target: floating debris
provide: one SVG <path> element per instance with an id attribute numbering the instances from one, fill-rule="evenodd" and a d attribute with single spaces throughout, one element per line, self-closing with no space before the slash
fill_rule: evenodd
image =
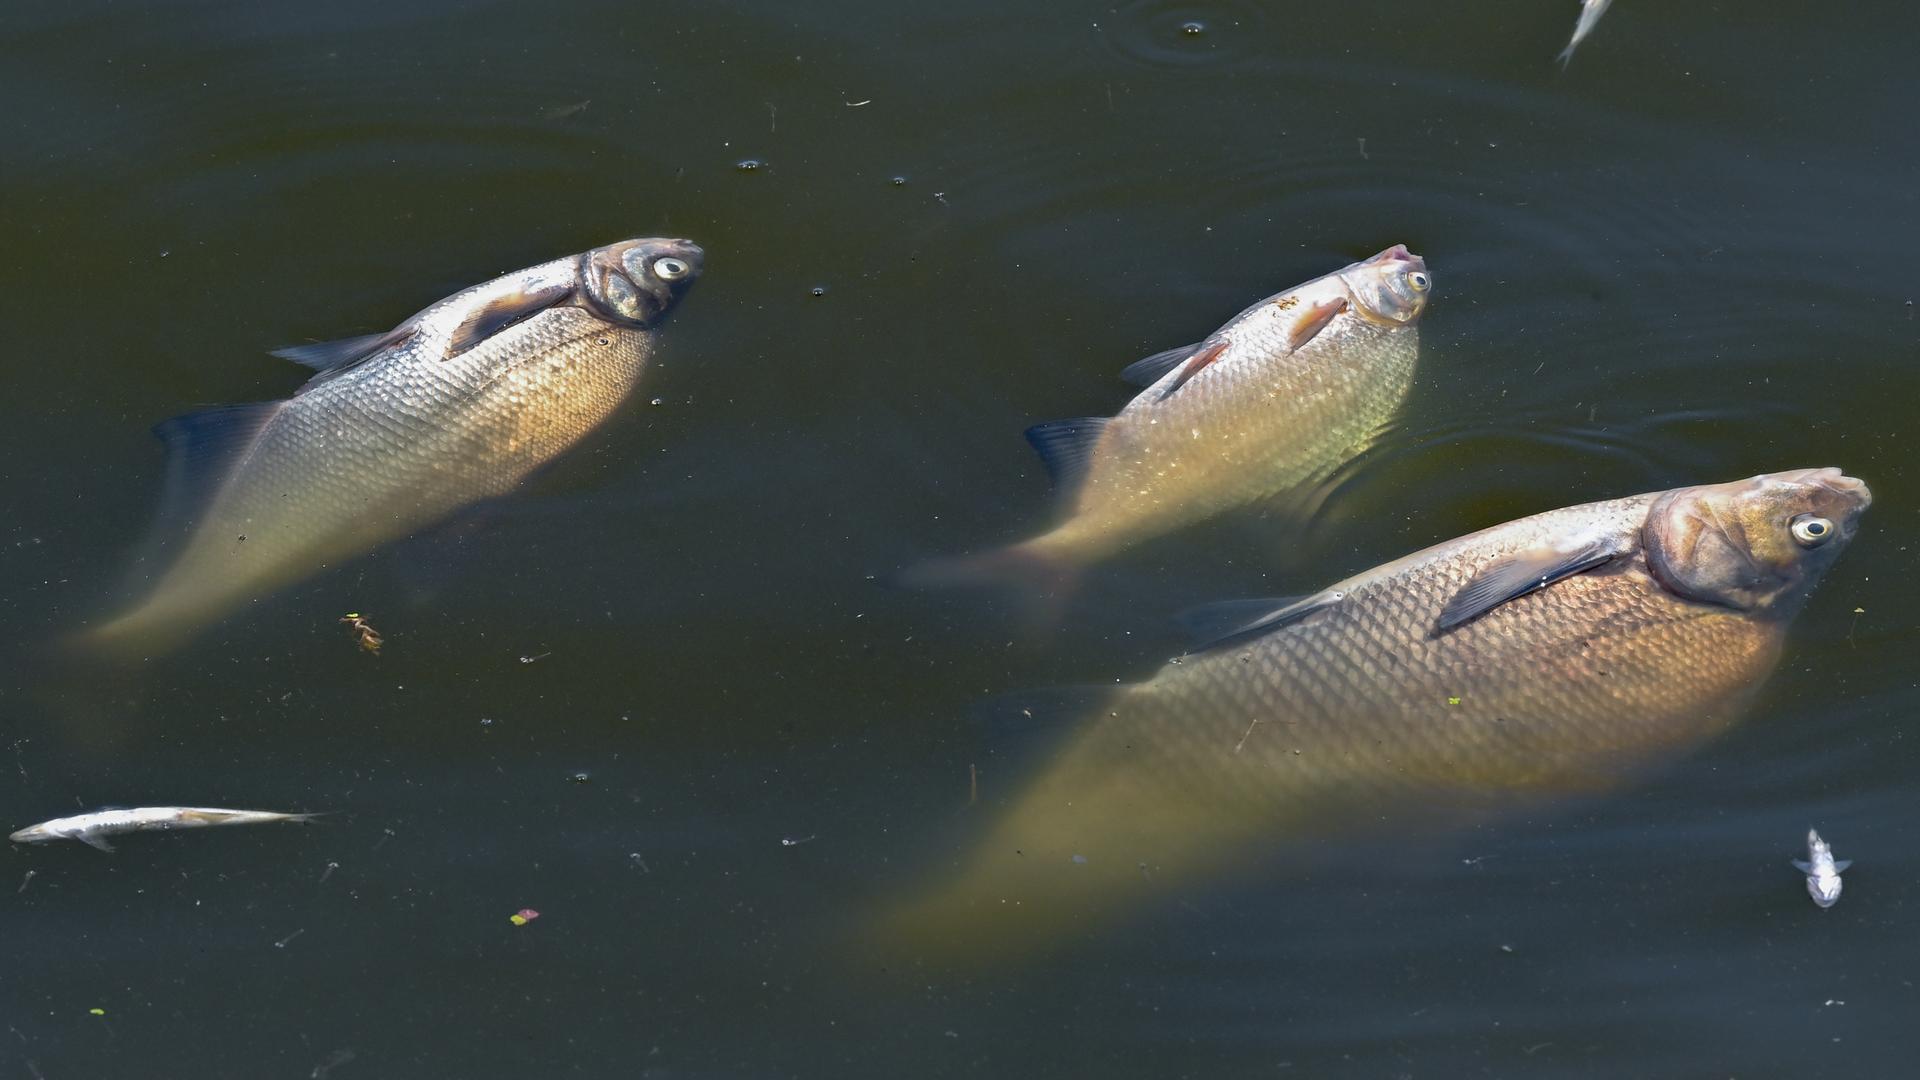
<path id="1" fill-rule="evenodd" d="M 383 643 L 383 636 L 369 624 L 360 612 L 350 612 L 340 618 L 339 622 L 348 626 L 357 634 L 359 647 L 366 653 L 379 656 Z"/>
<path id="2" fill-rule="evenodd" d="M 536 909 L 524 908 L 510 916 L 509 921 L 515 926 L 523 926 L 540 917 L 540 913 Z"/>

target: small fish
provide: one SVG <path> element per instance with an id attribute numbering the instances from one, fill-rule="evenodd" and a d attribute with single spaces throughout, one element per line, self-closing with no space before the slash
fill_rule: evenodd
<path id="1" fill-rule="evenodd" d="M 1814 901 L 1821 908 L 1831 908 L 1841 896 L 1843 884 L 1839 874 L 1852 865 L 1852 860 L 1834 860 L 1829 844 L 1815 830 L 1810 829 L 1807 836 L 1808 860 L 1793 860 L 1794 867 L 1806 875 L 1807 890 Z"/>
<path id="2" fill-rule="evenodd" d="M 473 502 L 511 494 L 535 470 L 568 450 L 614 414 L 639 381 L 657 349 L 658 327 L 702 271 L 703 250 L 685 239 L 631 239 L 514 272 L 441 300 L 384 333 L 283 349 L 275 354 L 318 371 L 290 399 L 217 408 L 165 421 L 154 430 L 169 445 L 169 479 L 155 538 L 173 547 L 171 560 L 158 569 L 144 599 L 89 634 L 94 644 L 146 649 L 172 645 L 235 607 L 426 526 Z"/>
<path id="3" fill-rule="evenodd" d="M 127 809 L 107 809 L 48 821 L 13 832 L 8 838 L 15 843 L 40 843 L 62 839 L 76 839 L 105 852 L 114 850 L 105 837 L 133 832 L 183 829 L 219 825 L 257 824 L 287 821 L 305 823 L 321 815 L 314 813 L 289 813 L 197 807 L 148 807 Z"/>
<path id="4" fill-rule="evenodd" d="M 1345 828 L 1418 825 L 1473 817 L 1531 798 L 1610 788 L 1731 726 L 1780 658 L 1793 617 L 1853 536 L 1871 498 L 1865 483 L 1830 468 L 1798 470 L 1566 507 L 1488 528 L 1355 575 L 1309 597 L 1223 603 L 1188 614 L 1199 644 L 1146 681 L 1081 693 L 1056 751 L 1001 803 L 1003 810 L 948 877 L 895 924 L 921 941 L 940 939 L 962 948 L 1047 941 L 1164 887 L 1186 888 L 1278 844 Z"/>
<path id="5" fill-rule="evenodd" d="M 1289 493 L 1306 492 L 1368 446 L 1386 425 L 1410 389 L 1419 347 L 1418 325 L 1433 287 L 1424 259 L 1397 244 L 1381 253 L 1255 303 L 1198 343 L 1140 359 L 1121 374 L 1143 390 L 1112 418 L 1080 418 L 1036 425 L 1026 435 L 1046 464 L 1068 512 L 1058 527 L 1022 543 L 972 556 L 930 561 L 905 573 L 906 584 L 935 586 L 1010 579 L 1054 584 L 1068 578 L 1075 567 L 1246 504 Z"/>
<path id="6" fill-rule="evenodd" d="M 1569 64 L 1575 50 L 1591 33 L 1613 0 L 1582 0 L 1582 10 L 1569 44 L 1557 57 L 1564 67 Z"/>

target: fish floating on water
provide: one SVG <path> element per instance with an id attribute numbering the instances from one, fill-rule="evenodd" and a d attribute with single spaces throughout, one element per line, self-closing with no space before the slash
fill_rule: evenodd
<path id="1" fill-rule="evenodd" d="M 1557 57 L 1563 67 L 1569 64 L 1575 50 L 1592 32 L 1613 0 L 1582 0 L 1582 10 L 1569 43 Z"/>
<path id="2" fill-rule="evenodd" d="M 1840 897 L 1843 886 L 1840 874 L 1852 865 L 1852 860 L 1834 860 L 1829 844 L 1814 830 L 1810 828 L 1807 836 L 1808 860 L 1793 860 L 1793 866 L 1806 875 L 1806 887 L 1814 902 L 1823 909 L 1832 907 Z"/>
<path id="3" fill-rule="evenodd" d="M 1254 862 L 1279 843 L 1344 826 L 1477 817 L 1521 796 L 1602 790 L 1727 728 L 1779 657 L 1788 625 L 1825 571 L 1848 544 L 1871 497 L 1863 482 L 1830 468 L 1768 474 L 1733 483 L 1681 488 L 1548 511 L 1450 541 L 1357 575 L 1307 598 L 1217 605 L 1190 618 L 1205 643 L 1144 682 L 1104 691 L 960 861 L 957 873 L 904 908 L 892 925 L 926 947 L 1030 946 L 1122 909 L 1127 902 L 1234 862 Z"/>
<path id="4" fill-rule="evenodd" d="M 1123 371 L 1124 379 L 1146 388 L 1113 418 L 1084 418 L 1039 424 L 1026 434 L 1045 461 L 1069 512 L 1061 525 L 1024 543 L 974 556 L 930 561 L 906 572 L 908 585 L 945 585 L 1005 579 L 1060 581 L 1076 567 L 1240 505 L 1307 488 L 1365 449 L 1387 423 L 1410 389 L 1418 349 L 1418 325 L 1433 287 L 1424 259 L 1398 246 L 1252 305 L 1200 342 L 1140 360 Z"/>
<path id="5" fill-rule="evenodd" d="M 85 814 L 51 820 L 13 832 L 8 839 L 19 844 L 41 843 L 63 839 L 79 840 L 102 851 L 114 850 L 105 837 L 134 832 L 171 830 L 223 825 L 261 824 L 279 822 L 308 822 L 321 815 L 313 813 L 288 813 L 196 807 L 150 807 L 144 808 L 99 810 Z"/>
<path id="6" fill-rule="evenodd" d="M 299 580 L 320 568 L 398 538 L 477 500 L 509 494 L 534 470 L 564 452 L 607 419 L 632 391 L 656 349 L 655 330 L 702 271 L 703 250 L 686 239 L 631 239 L 513 273 L 447 297 L 382 334 L 284 349 L 276 354 L 319 370 L 291 399 L 215 409 L 166 421 L 155 430 L 170 448 L 169 479 L 158 535 L 177 544 L 177 553 L 136 607 L 92 630 L 92 640 L 151 647 L 215 620 L 239 604 Z"/>

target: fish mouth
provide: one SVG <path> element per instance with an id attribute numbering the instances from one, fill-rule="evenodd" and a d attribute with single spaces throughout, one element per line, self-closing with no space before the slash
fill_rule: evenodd
<path id="1" fill-rule="evenodd" d="M 1363 265 L 1383 264 L 1398 261 L 1405 261 L 1414 263 L 1424 268 L 1424 259 L 1410 252 L 1404 243 L 1398 243 L 1366 260 Z"/>

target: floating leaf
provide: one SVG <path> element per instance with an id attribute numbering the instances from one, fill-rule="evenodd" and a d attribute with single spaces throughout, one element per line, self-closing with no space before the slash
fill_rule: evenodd
<path id="1" fill-rule="evenodd" d="M 516 926 L 523 926 L 540 917 L 540 913 L 535 909 L 525 908 L 510 916 L 510 922 Z"/>
<path id="2" fill-rule="evenodd" d="M 1458 696 L 1449 696 L 1446 703 L 1450 706 L 1459 706 L 1462 702 L 1462 698 Z"/>
<path id="3" fill-rule="evenodd" d="M 104 1016 L 106 1011 L 102 1008 L 95 1007 L 88 1009 L 90 1015 L 99 1016 Z"/>

